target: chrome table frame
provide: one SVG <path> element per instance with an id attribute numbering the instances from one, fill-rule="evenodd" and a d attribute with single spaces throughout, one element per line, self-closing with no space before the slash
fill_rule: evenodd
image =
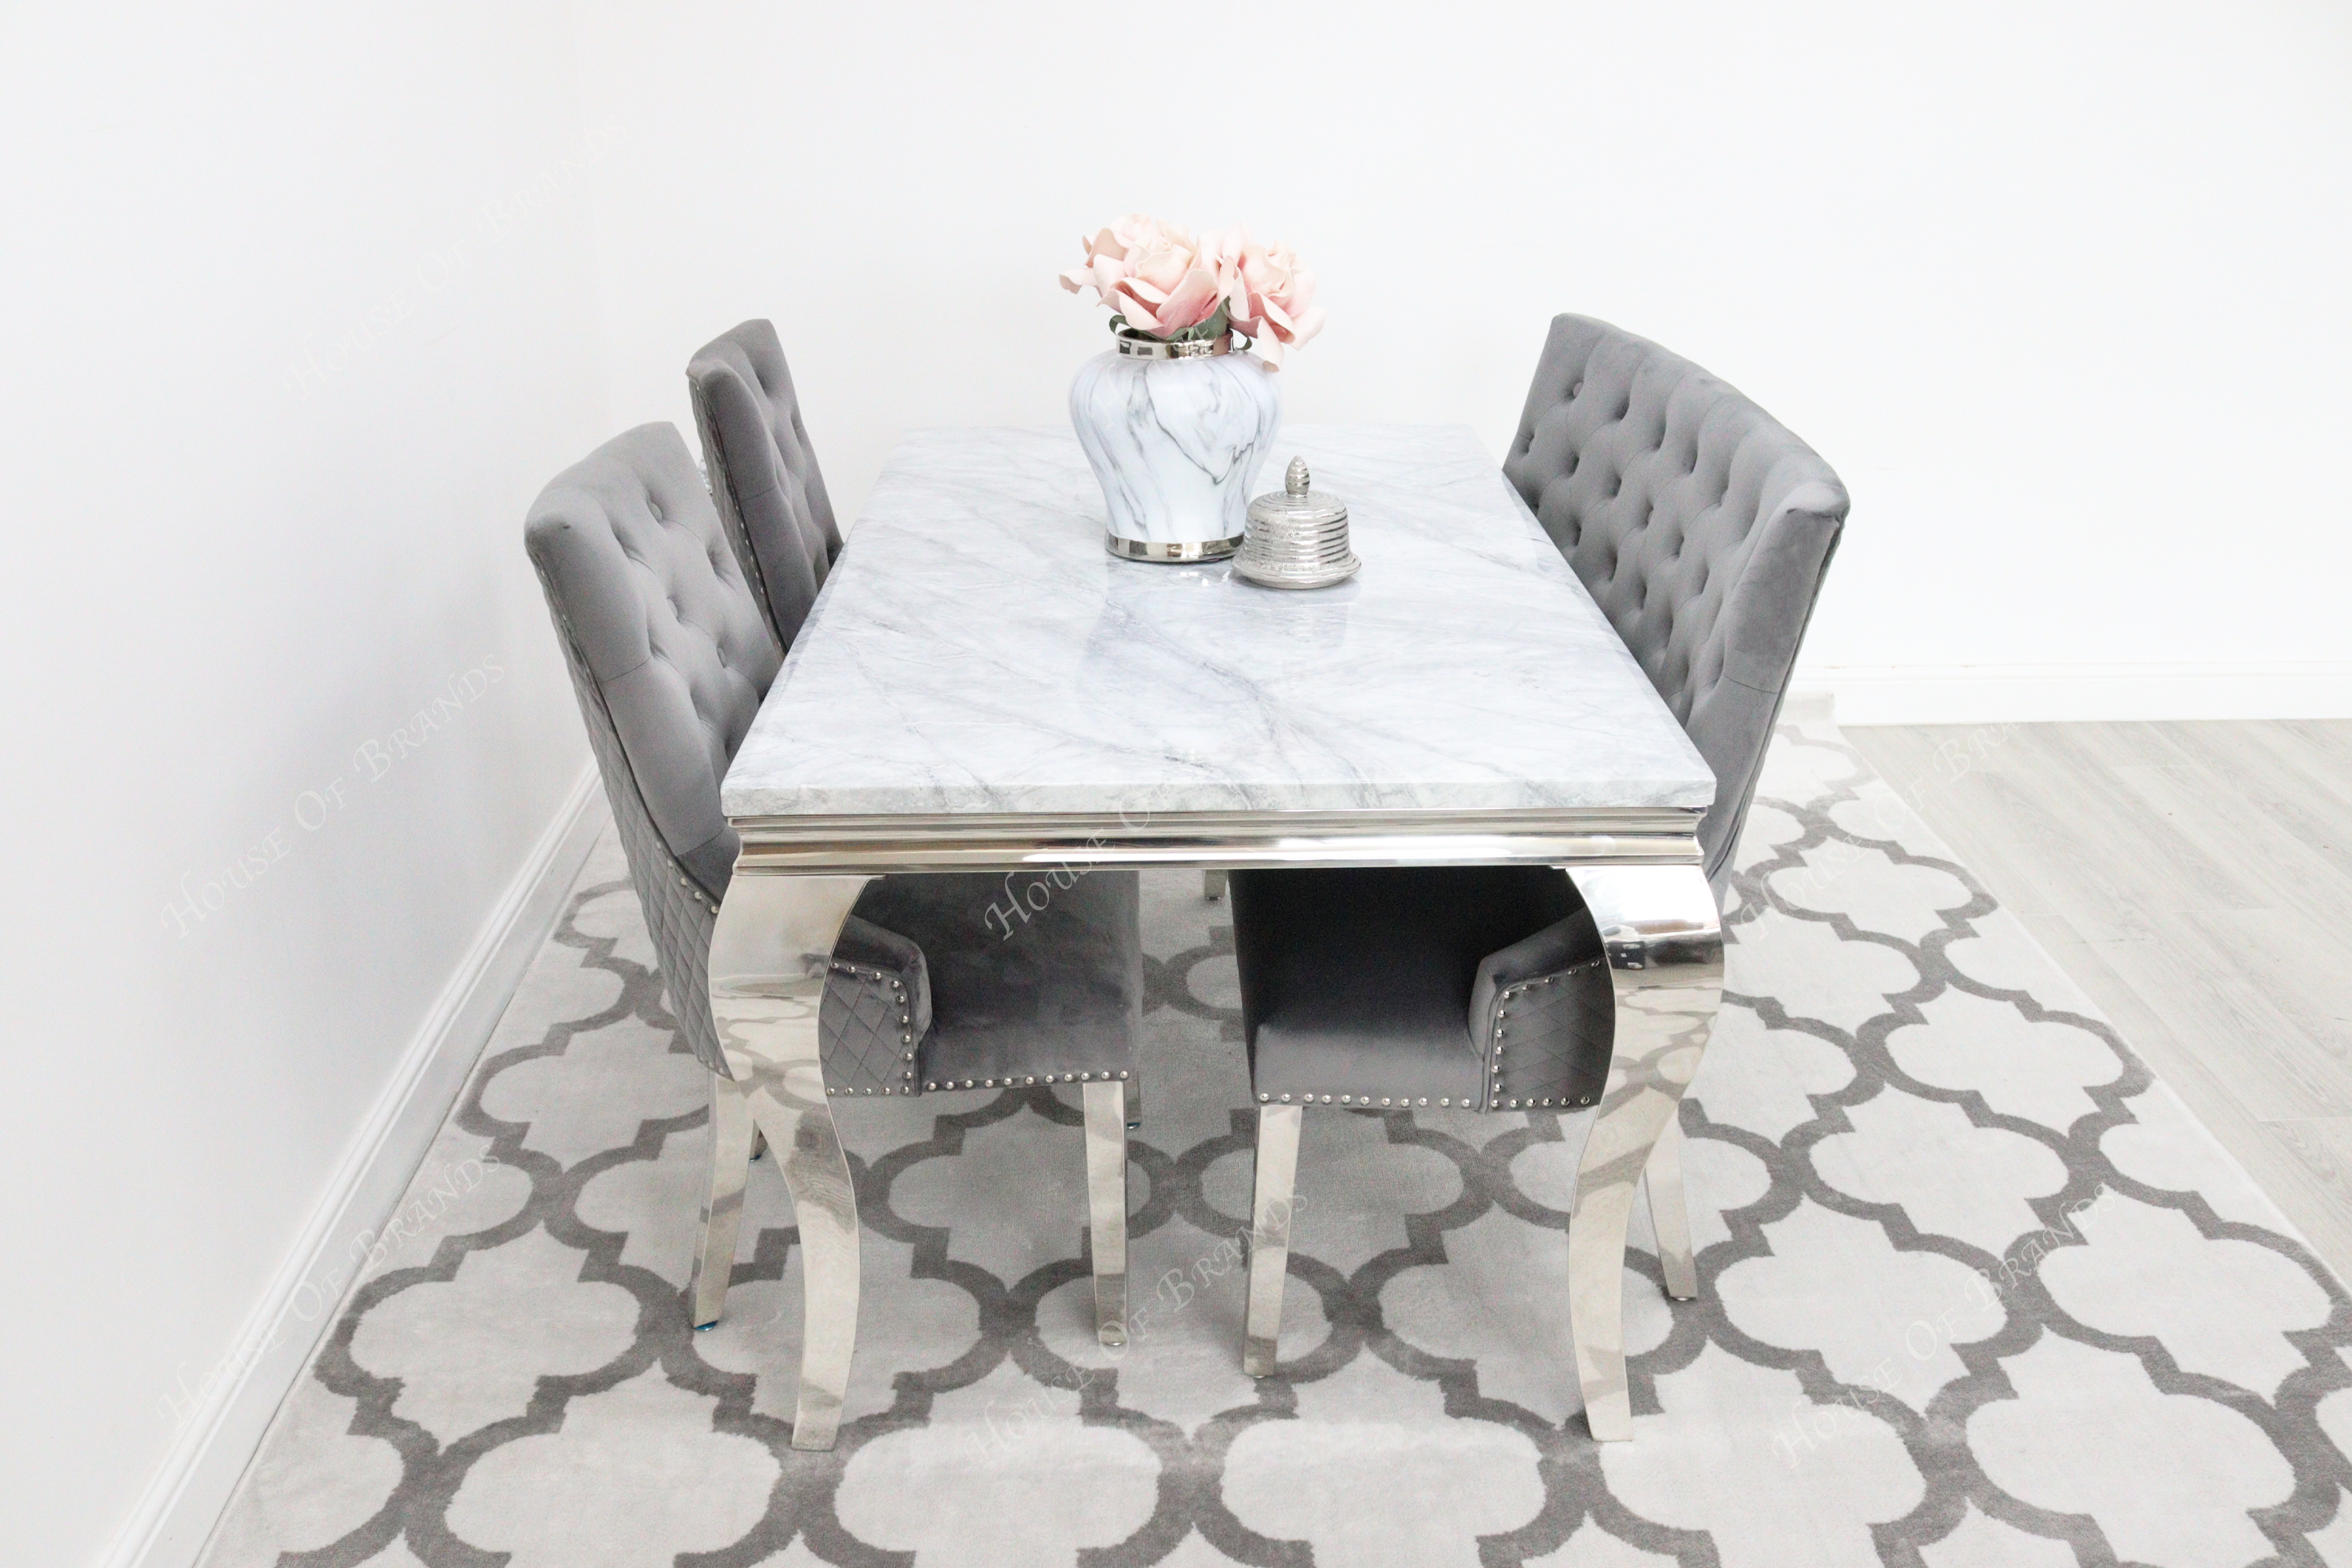
<path id="1" fill-rule="evenodd" d="M 1569 1310 L 1588 1424 L 1597 1440 L 1632 1437 L 1622 1331 L 1625 1243 L 1636 1184 L 1646 1169 L 1669 1294 L 1696 1295 L 1696 1276 L 1684 1217 L 1675 1115 L 1706 1046 L 1720 999 L 1723 947 L 1719 914 L 1701 868 L 1696 809 L 1557 808 L 1538 810 L 1159 813 L 1116 816 L 748 816 L 732 819 L 743 845 L 714 931 L 709 974 L 712 1012 L 744 1112 L 714 1110 L 714 1145 L 748 1153 L 754 1122 L 775 1151 L 792 1194 L 804 1252 L 803 1349 L 793 1447 L 829 1449 L 835 1437 L 857 1331 L 859 1237 L 854 1188 L 822 1079 L 817 1015 L 834 942 L 866 882 L 883 873 L 1096 868 L 1408 867 L 1475 864 L 1559 866 L 1569 873 L 1598 921 L 1615 989 L 1616 1026 L 1608 1079 L 1579 1164 L 1570 1241 Z M 714 1179 L 695 1285 L 698 1322 L 706 1291 L 724 1292 L 742 1194 Z M 1286 1263 L 1290 1204 L 1255 1200 L 1251 1300 L 1279 1291 Z M 1125 1098 L 1090 1085 L 1087 1109 L 1111 1114 Z M 1099 1218 L 1110 1189 L 1090 1158 L 1090 1198 Z M 1261 1122 L 1261 1136 L 1297 1138 L 1296 1109 L 1281 1126 Z M 1124 1302 L 1097 1301 L 1098 1313 L 1124 1317 Z"/>

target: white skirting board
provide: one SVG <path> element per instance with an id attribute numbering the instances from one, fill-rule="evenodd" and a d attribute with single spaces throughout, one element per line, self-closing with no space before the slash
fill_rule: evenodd
<path id="1" fill-rule="evenodd" d="M 2255 663 L 2000 665 L 1845 667 L 1801 665 L 1794 686 L 1835 693 L 1839 723 L 1847 725 L 2123 721 L 2352 718 L 2352 660 Z"/>
<path id="2" fill-rule="evenodd" d="M 241 1371 L 211 1385 L 102 1562 L 103 1568 L 185 1568 L 194 1563 L 280 1404 L 338 1315 L 339 1302 L 317 1305 L 318 1279 L 344 1279 L 352 1271 L 341 1265 L 357 1237 L 382 1226 L 406 1189 L 534 956 L 560 915 L 562 901 L 608 816 L 593 764 L 583 773 L 490 914 L 413 1039 L 308 1219 L 300 1239 L 272 1280 L 225 1364 Z"/>

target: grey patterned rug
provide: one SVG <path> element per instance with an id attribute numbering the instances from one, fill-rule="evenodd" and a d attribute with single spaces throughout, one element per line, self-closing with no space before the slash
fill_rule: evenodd
<path id="1" fill-rule="evenodd" d="M 2352 1564 L 2352 1303 L 2241 1170 L 1823 718 L 1784 725 L 1746 834 L 1723 1021 L 1683 1117 L 1704 1300 L 1670 1309 L 1647 1250 L 1631 1259 L 1627 1329 L 1637 1440 L 1599 1448 L 1582 1434 L 1564 1309 L 1566 1205 L 1581 1126 L 1568 1115 L 1334 1111 L 1307 1118 L 1280 1377 L 1255 1384 L 1239 1372 L 1250 1128 L 1224 911 L 1189 873 L 1145 878 L 1151 989 L 1144 1125 L 1134 1146 L 1133 1343 L 1116 1359 L 1092 1341 L 1078 1111 L 1055 1091 L 843 1106 L 866 1228 L 862 1333 L 838 1451 L 791 1450 L 799 1284 L 790 1207 L 771 1162 L 756 1166 L 728 1319 L 697 1336 L 682 1307 L 705 1144 L 703 1077 L 671 1026 L 617 847 L 602 845 L 314 1366 L 289 1399 L 209 1546 L 206 1563 L 547 1568 L 840 1564 Z"/>

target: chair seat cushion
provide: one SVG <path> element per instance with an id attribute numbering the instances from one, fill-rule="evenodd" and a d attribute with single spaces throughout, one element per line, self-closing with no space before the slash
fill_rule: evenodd
<path id="1" fill-rule="evenodd" d="M 1276 1100 L 1291 1095 L 1357 1104 L 1400 1100 L 1483 1105 L 1486 1055 L 1471 1028 L 1473 992 L 1486 957 L 1581 911 L 1580 903 L 1563 873 L 1546 868 L 1430 868 L 1234 871 L 1229 882 L 1255 1092 Z"/>
<path id="2" fill-rule="evenodd" d="M 1132 871 L 895 875 L 878 879 L 860 897 L 855 915 L 919 947 L 930 990 L 931 1026 L 916 1043 L 915 1087 L 999 1086 L 1033 1079 L 1115 1077 L 1133 1070 L 1143 1004 L 1139 883 Z"/>

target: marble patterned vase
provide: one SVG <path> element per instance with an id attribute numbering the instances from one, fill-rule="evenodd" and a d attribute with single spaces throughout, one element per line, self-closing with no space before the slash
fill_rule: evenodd
<path id="1" fill-rule="evenodd" d="M 1108 549 L 1122 558 L 1160 562 L 1199 562 L 1230 557 L 1242 543 L 1253 479 L 1278 429 L 1281 402 L 1274 376 L 1255 354 L 1231 353 L 1231 334 L 1212 341 L 1170 343 L 1120 331 L 1117 348 L 1082 364 L 1072 384 L 1069 408 L 1077 437 L 1105 494 L 1108 513 Z"/>

